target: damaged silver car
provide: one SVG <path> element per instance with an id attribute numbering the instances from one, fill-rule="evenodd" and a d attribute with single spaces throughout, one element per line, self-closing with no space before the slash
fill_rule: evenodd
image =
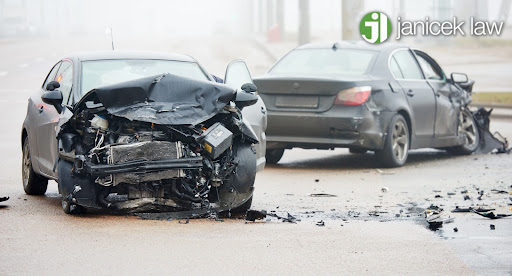
<path id="1" fill-rule="evenodd" d="M 219 84 L 194 60 L 188 56 L 145 53 L 109 52 L 77 55 L 61 61 L 51 70 L 40 91 L 31 97 L 22 133 L 23 163 L 22 172 L 24 189 L 27 194 L 37 195 L 46 193 L 48 179 L 57 180 L 64 213 L 82 213 L 88 208 L 108 208 L 116 211 L 129 212 L 180 211 L 190 210 L 200 212 L 243 212 L 251 206 L 256 172 L 264 167 L 266 115 L 264 106 L 258 95 L 246 65 L 241 61 L 232 62 L 226 71 L 225 84 Z"/>

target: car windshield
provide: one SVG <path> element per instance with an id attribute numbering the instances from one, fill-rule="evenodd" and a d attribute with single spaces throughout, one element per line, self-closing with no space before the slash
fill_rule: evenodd
<path id="1" fill-rule="evenodd" d="M 327 74 L 361 75 L 366 72 L 373 58 L 378 53 L 374 51 L 354 49 L 297 49 L 289 53 L 274 66 L 269 73 L 278 75 L 299 74 L 309 74 L 322 75 Z"/>
<path id="2" fill-rule="evenodd" d="M 83 94 L 97 87 L 133 80 L 165 73 L 169 73 L 181 76 L 202 80 L 209 80 L 204 71 L 200 68 L 198 64 L 194 62 L 188 62 L 168 60 L 132 59 L 127 59 L 123 60 L 104 60 L 82 61 L 82 71 L 81 90 Z"/>

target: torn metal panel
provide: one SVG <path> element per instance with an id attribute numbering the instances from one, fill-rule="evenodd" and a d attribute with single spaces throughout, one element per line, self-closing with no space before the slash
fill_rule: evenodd
<path id="1" fill-rule="evenodd" d="M 502 153 L 509 153 L 511 149 L 507 147 L 509 147 L 507 139 L 497 132 L 493 134 L 491 133 L 489 128 L 490 124 L 490 115 L 494 109 L 487 110 L 481 106 L 476 112 L 473 112 L 473 115 L 477 124 L 480 136 L 480 141 L 479 146 L 476 151 L 478 153 L 487 153 L 491 152 Z"/>

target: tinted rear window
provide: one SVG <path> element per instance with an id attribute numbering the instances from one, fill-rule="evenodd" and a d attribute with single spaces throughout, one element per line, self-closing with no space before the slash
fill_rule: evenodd
<path id="1" fill-rule="evenodd" d="M 374 57 L 376 56 L 377 52 L 368 50 L 350 49 L 339 49 L 335 50 L 329 49 L 298 49 L 292 51 L 282 59 L 271 69 L 270 74 L 281 74 L 285 75 L 292 74 L 313 74 L 317 75 L 327 74 L 360 75 L 365 74 Z"/>

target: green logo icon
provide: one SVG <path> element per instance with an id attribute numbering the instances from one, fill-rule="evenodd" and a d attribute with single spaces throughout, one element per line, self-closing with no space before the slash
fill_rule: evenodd
<path id="1" fill-rule="evenodd" d="M 389 36 L 391 32 L 391 23 L 387 16 L 383 13 L 379 12 L 370 12 L 364 16 L 361 20 L 360 25 L 360 31 L 362 38 L 371 43 L 381 43 L 385 41 Z"/>

